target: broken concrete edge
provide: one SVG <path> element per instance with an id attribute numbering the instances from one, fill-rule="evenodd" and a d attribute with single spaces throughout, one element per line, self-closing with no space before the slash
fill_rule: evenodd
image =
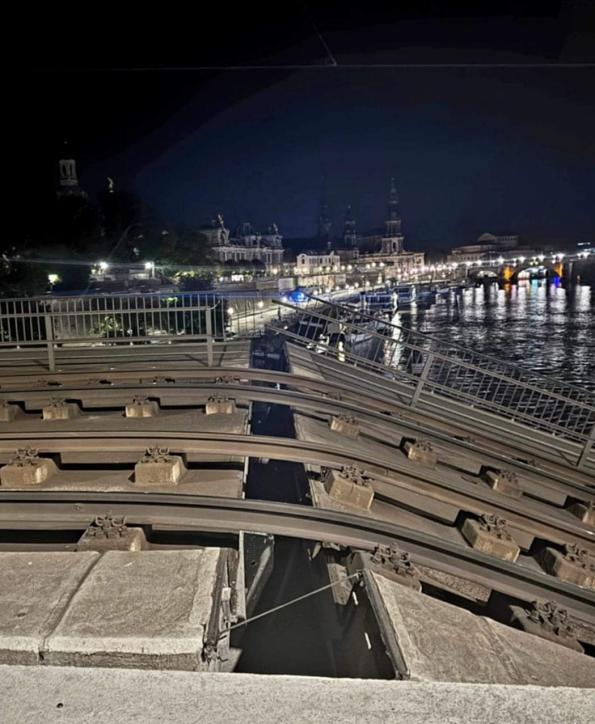
<path id="1" fill-rule="evenodd" d="M 380 605 L 386 607 L 386 617 L 390 628 L 387 636 L 395 636 L 404 662 L 409 678 L 424 681 L 456 681 L 468 683 L 503 684 L 538 684 L 542 686 L 575 685 L 588 689 L 595 688 L 595 662 L 592 658 L 552 642 L 458 607 L 425 594 L 418 593 L 372 572 L 379 593 Z M 379 620 L 379 625 L 384 627 L 384 622 Z"/>
<path id="2" fill-rule="evenodd" d="M 411 673 L 406 663 L 406 659 L 404 653 L 399 644 L 394 627 L 389 614 L 385 605 L 373 572 L 364 570 L 362 576 L 369 601 L 377 621 L 381 637 L 384 644 L 387 655 L 391 661 L 397 677 L 401 679 L 410 679 Z"/>
<path id="3" fill-rule="evenodd" d="M 3 554 L 2 580 L 11 580 L 19 570 L 30 575 L 21 577 L 22 601 L 13 595 L 7 602 L 0 618 L 0 663 L 35 665 L 43 664 L 198 670 L 216 670 L 221 653 L 229 641 L 229 620 L 222 621 L 222 573 L 227 575 L 228 549 L 210 548 L 197 551 L 152 551 L 128 553 L 122 551 L 40 554 L 22 552 Z M 178 589 L 162 610 L 162 598 L 154 596 L 155 587 L 145 574 L 162 572 L 162 586 L 173 585 L 184 571 L 188 574 L 186 594 Z M 20 625 L 18 615 L 21 610 L 25 613 Z"/>

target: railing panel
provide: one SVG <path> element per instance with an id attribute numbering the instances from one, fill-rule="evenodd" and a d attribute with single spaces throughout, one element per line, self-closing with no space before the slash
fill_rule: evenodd
<path id="1" fill-rule="evenodd" d="M 364 313 L 352 307 L 310 297 L 304 305 L 282 304 L 294 311 L 295 323 L 291 331 L 284 332 L 294 341 L 345 362 L 374 371 L 409 387 L 412 405 L 423 403 L 423 394 L 430 393 L 461 402 L 522 423 L 530 427 L 583 443 L 589 439 L 595 426 L 595 393 L 550 377 L 535 374 L 517 366 L 397 325 L 381 317 Z"/>

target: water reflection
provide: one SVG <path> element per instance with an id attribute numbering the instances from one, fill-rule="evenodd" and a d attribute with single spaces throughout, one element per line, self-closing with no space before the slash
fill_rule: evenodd
<path id="1" fill-rule="evenodd" d="M 536 371 L 551 375 L 595 390 L 595 335 L 594 290 L 587 286 L 576 286 L 567 289 L 544 280 L 524 280 L 515 285 L 507 285 L 501 288 L 494 284 L 465 290 L 437 300 L 436 304 L 429 308 L 411 308 L 414 313 L 398 312 L 394 322 L 414 329 L 438 335 L 447 341 L 507 360 Z"/>

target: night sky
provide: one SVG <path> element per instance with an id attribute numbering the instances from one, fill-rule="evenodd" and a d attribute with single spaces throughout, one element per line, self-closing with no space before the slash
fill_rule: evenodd
<path id="1" fill-rule="evenodd" d="M 26 63 L 14 71 L 10 82 L 12 134 L 6 157 L 11 170 L 10 232 L 17 233 L 32 208 L 38 224 L 52 198 L 54 165 L 65 138 L 78 160 L 81 184 L 92 194 L 104 186 L 107 175 L 115 178 L 117 187 L 134 190 L 165 223 L 203 224 L 221 212 L 231 226 L 248 219 L 261 228 L 274 221 L 287 237 L 308 237 L 315 233 L 322 176 L 326 176 L 330 215 L 339 231 L 347 204 L 351 202 L 360 232 L 383 222 L 390 176 L 397 178 L 405 234 L 411 248 L 445 247 L 474 240 L 483 231 L 518 233 L 531 240 L 558 241 L 595 240 L 595 43 L 591 2 L 498 3 L 481 17 L 464 8 L 453 14 L 454 3 L 421 3 L 413 10 L 388 11 L 372 4 L 363 11 L 348 10 L 349 4 L 323 3 L 324 11 L 302 4 L 279 16 L 257 12 L 192 19 L 176 14 L 137 18 L 105 13 L 90 25 L 80 15 L 48 16 L 28 36 Z M 196 66 L 242 66 L 234 71 Z"/>

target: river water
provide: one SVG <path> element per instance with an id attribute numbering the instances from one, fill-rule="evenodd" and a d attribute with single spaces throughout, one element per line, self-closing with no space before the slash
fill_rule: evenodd
<path id="1" fill-rule="evenodd" d="M 580 285 L 565 287 L 543 280 L 527 280 L 500 288 L 495 284 L 473 288 L 438 299 L 434 305 L 426 308 L 414 305 L 397 313 L 393 322 L 438 336 L 443 339 L 517 364 L 531 370 L 550 375 L 595 391 L 595 288 Z"/>

